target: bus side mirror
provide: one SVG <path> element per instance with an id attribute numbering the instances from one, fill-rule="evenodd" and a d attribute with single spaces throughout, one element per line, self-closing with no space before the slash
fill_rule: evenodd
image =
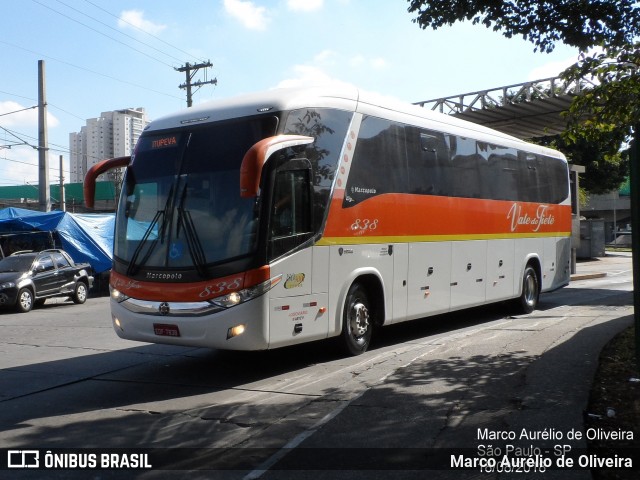
<path id="1" fill-rule="evenodd" d="M 240 169 L 240 196 L 243 198 L 252 198 L 258 196 L 260 180 L 263 167 L 273 154 L 283 149 L 296 146 L 310 144 L 315 140 L 311 137 L 296 135 L 279 135 L 277 136 L 269 137 L 258 142 L 251 147 L 244 156 Z"/>
<path id="2" fill-rule="evenodd" d="M 120 157 L 103 160 L 91 167 L 86 174 L 83 188 L 83 192 L 85 205 L 89 208 L 94 208 L 95 197 L 96 180 L 99 175 L 105 172 L 117 168 L 129 166 L 131 160 L 131 156 L 126 156 L 124 157 Z"/>

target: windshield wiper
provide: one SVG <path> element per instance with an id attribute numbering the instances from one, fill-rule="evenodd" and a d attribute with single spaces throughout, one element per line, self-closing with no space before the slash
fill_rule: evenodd
<path id="1" fill-rule="evenodd" d="M 159 239 L 163 244 L 167 221 L 167 217 L 166 212 L 172 200 L 174 186 L 173 184 L 170 189 L 163 209 L 157 211 L 139 243 L 134 251 L 129 263 L 127 270 L 127 275 L 133 275 L 137 273 L 141 267 L 147 262 Z M 148 247 L 145 255 L 138 265 L 136 261 L 154 228 L 158 223 L 161 216 L 164 218 L 158 230 L 158 235 L 154 238 L 152 242 Z"/>
<path id="2" fill-rule="evenodd" d="M 158 210 L 146 230 L 142 238 L 134 251 L 127 269 L 127 275 L 132 275 L 136 273 L 143 264 L 147 261 L 150 254 L 157 242 L 158 238 L 156 237 L 148 248 L 147 253 L 140 264 L 136 264 L 137 259 L 148 239 L 152 231 L 158 222 L 159 218 L 164 215 L 164 210 Z"/>
<path id="3" fill-rule="evenodd" d="M 184 203 L 186 198 L 187 188 L 187 183 L 185 182 L 177 209 L 178 213 L 178 217 L 176 234 L 176 238 L 179 238 L 180 226 L 184 229 L 188 250 L 199 275 L 204 278 L 206 275 L 205 263 L 206 265 L 206 257 L 200 240 L 197 233 L 196 229 L 189 211 L 184 209 Z"/>

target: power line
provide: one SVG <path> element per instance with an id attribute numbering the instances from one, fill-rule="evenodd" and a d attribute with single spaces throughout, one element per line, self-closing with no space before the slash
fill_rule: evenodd
<path id="1" fill-rule="evenodd" d="M 37 108 L 38 106 L 36 105 L 34 106 L 33 106 L 10 112 L 0 114 L 0 116 L 4 116 L 21 112 Z"/>
<path id="2" fill-rule="evenodd" d="M 52 107 L 57 110 L 81 120 L 87 120 L 80 116 L 66 110 L 50 102 L 46 102 L 48 107 Z M 37 101 L 38 100 L 30 97 L 23 96 L 8 92 L 0 90 L 0 94 L 3 94 L 19 98 L 21 98 L 33 101 Z M 37 108 L 37 105 L 33 107 L 29 107 L 24 110 L 31 108 Z"/>
<path id="3" fill-rule="evenodd" d="M 184 54 L 190 57 L 197 58 L 192 54 L 173 45 L 159 37 L 141 28 L 134 24 L 123 19 L 117 15 L 110 12 L 98 5 L 89 0 L 83 0 L 87 3 L 115 18 L 124 23 L 128 24 L 133 28 L 147 35 Z M 198 60 L 205 62 L 202 58 Z"/>
<path id="4" fill-rule="evenodd" d="M 4 145 L 0 145 L 0 150 L 5 149 L 10 149 L 13 147 L 18 146 L 22 146 L 23 144 L 22 142 L 18 142 L 11 140 L 6 139 L 4 140 L 5 144 Z"/>
<path id="5" fill-rule="evenodd" d="M 61 16 L 66 18 L 87 28 L 107 38 L 120 44 L 145 56 L 168 67 L 173 68 L 173 66 L 169 64 L 162 61 L 158 58 L 148 54 L 108 35 L 88 25 L 65 14 L 49 6 L 42 3 L 38 0 L 32 0 L 33 2 L 54 12 Z"/>
<path id="6" fill-rule="evenodd" d="M 28 162 L 9 158 L 4 156 L 0 157 L 0 162 L 4 160 L 10 162 L 15 163 L 22 164 L 36 168 L 40 167 L 39 166 L 38 164 Z M 59 172 L 59 168 L 50 167 L 49 170 L 53 171 L 54 172 Z M 63 169 L 64 174 L 65 173 L 72 173 L 68 170 Z"/>
<path id="7" fill-rule="evenodd" d="M 36 101 L 37 103 L 37 99 L 31 98 L 33 97 L 28 97 L 19 95 L 4 91 L 0 91 L 0 93 L 11 96 L 15 97 L 20 98 L 26 99 L 32 101 Z"/>
<path id="8" fill-rule="evenodd" d="M 13 142 L 15 143 L 8 148 L 15 146 L 28 146 L 36 150 L 40 149 L 39 147 L 30 143 L 26 140 L 20 136 L 28 138 L 32 140 L 38 140 L 37 138 L 26 134 L 13 131 L 1 126 L 0 125 L 0 129 L 3 130 L 15 138 L 19 140 L 19 142 Z M 54 152 L 65 153 L 72 154 L 71 150 L 61 145 L 50 143 L 50 147 L 48 149 L 49 152 Z M 57 147 L 59 148 L 51 148 L 51 146 Z"/>
<path id="9" fill-rule="evenodd" d="M 10 162 L 22 164 L 30 166 L 37 168 L 38 166 L 38 164 L 31 163 L 23 161 L 12 159 L 5 157 L 1 157 L 0 160 L 5 160 Z"/>
<path id="10" fill-rule="evenodd" d="M 86 119 L 80 116 L 66 110 L 50 102 L 46 102 L 48 106 L 65 113 L 68 115 L 72 116 L 80 120 L 85 121 Z"/>
<path id="11" fill-rule="evenodd" d="M 31 144 L 11 131 L 1 126 L 0 125 L 0 129 L 1 129 L 21 142 L 19 145 L 25 145 L 37 150 L 39 148 L 38 147 Z"/>
<path id="12" fill-rule="evenodd" d="M 65 3 L 61 0 L 56 0 L 57 2 L 78 13 L 122 35 L 157 52 L 158 52 L 164 56 L 167 56 L 179 62 L 183 61 L 161 50 L 138 39 L 133 36 L 128 34 L 109 25 Z"/>
<path id="13" fill-rule="evenodd" d="M 0 128 L 16 138 L 20 140 L 20 143 L 16 143 L 15 147 L 16 146 L 25 146 L 25 145 L 37 150 L 39 147 L 27 142 L 24 138 L 19 137 L 18 135 L 33 140 L 37 141 L 39 138 L 26 134 L 10 130 L 4 127 L 0 126 Z M 55 152 L 71 154 L 73 152 L 68 148 L 59 144 L 49 143 L 49 148 L 47 149 L 51 152 Z M 53 147 L 57 147 L 59 148 L 51 148 Z"/>
<path id="14" fill-rule="evenodd" d="M 132 86 L 175 99 L 184 100 L 180 97 L 163 92 L 162 92 L 115 77 L 73 64 L 69 62 L 34 51 L 5 41 L 0 39 L 0 43 L 7 45 L 11 47 L 25 51 L 38 56 L 44 58 L 70 66 L 77 69 L 81 70 L 116 81 L 125 84 Z"/>

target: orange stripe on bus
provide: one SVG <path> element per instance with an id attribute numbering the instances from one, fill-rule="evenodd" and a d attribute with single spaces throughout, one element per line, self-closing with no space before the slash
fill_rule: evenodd
<path id="1" fill-rule="evenodd" d="M 221 296 L 229 293 L 260 284 L 270 278 L 270 266 L 264 266 L 259 268 L 224 277 L 194 283 L 160 282 L 148 282 L 131 279 L 114 271 L 111 272 L 110 285 L 129 297 L 154 301 L 193 302 L 203 301 Z"/>
<path id="2" fill-rule="evenodd" d="M 438 236 L 443 239 L 500 238 L 510 238 L 539 236 L 567 236 L 571 231 L 571 206 L 563 205 L 432 196 L 397 194 L 385 194 L 375 196 L 346 209 L 341 199 L 333 198 L 323 238 L 370 239 L 381 237 L 401 238 L 414 237 L 429 237 L 435 242 Z M 356 243 L 368 243 L 365 239 Z"/>

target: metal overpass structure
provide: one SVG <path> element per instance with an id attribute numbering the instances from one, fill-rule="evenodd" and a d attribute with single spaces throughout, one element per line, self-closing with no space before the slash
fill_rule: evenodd
<path id="1" fill-rule="evenodd" d="M 489 127 L 522 139 L 528 139 L 559 134 L 565 130 L 566 121 L 561 112 L 567 111 L 574 97 L 593 86 L 592 82 L 584 79 L 569 82 L 559 77 L 545 79 L 527 82 L 441 98 L 416 102 L 416 105 Z"/>

